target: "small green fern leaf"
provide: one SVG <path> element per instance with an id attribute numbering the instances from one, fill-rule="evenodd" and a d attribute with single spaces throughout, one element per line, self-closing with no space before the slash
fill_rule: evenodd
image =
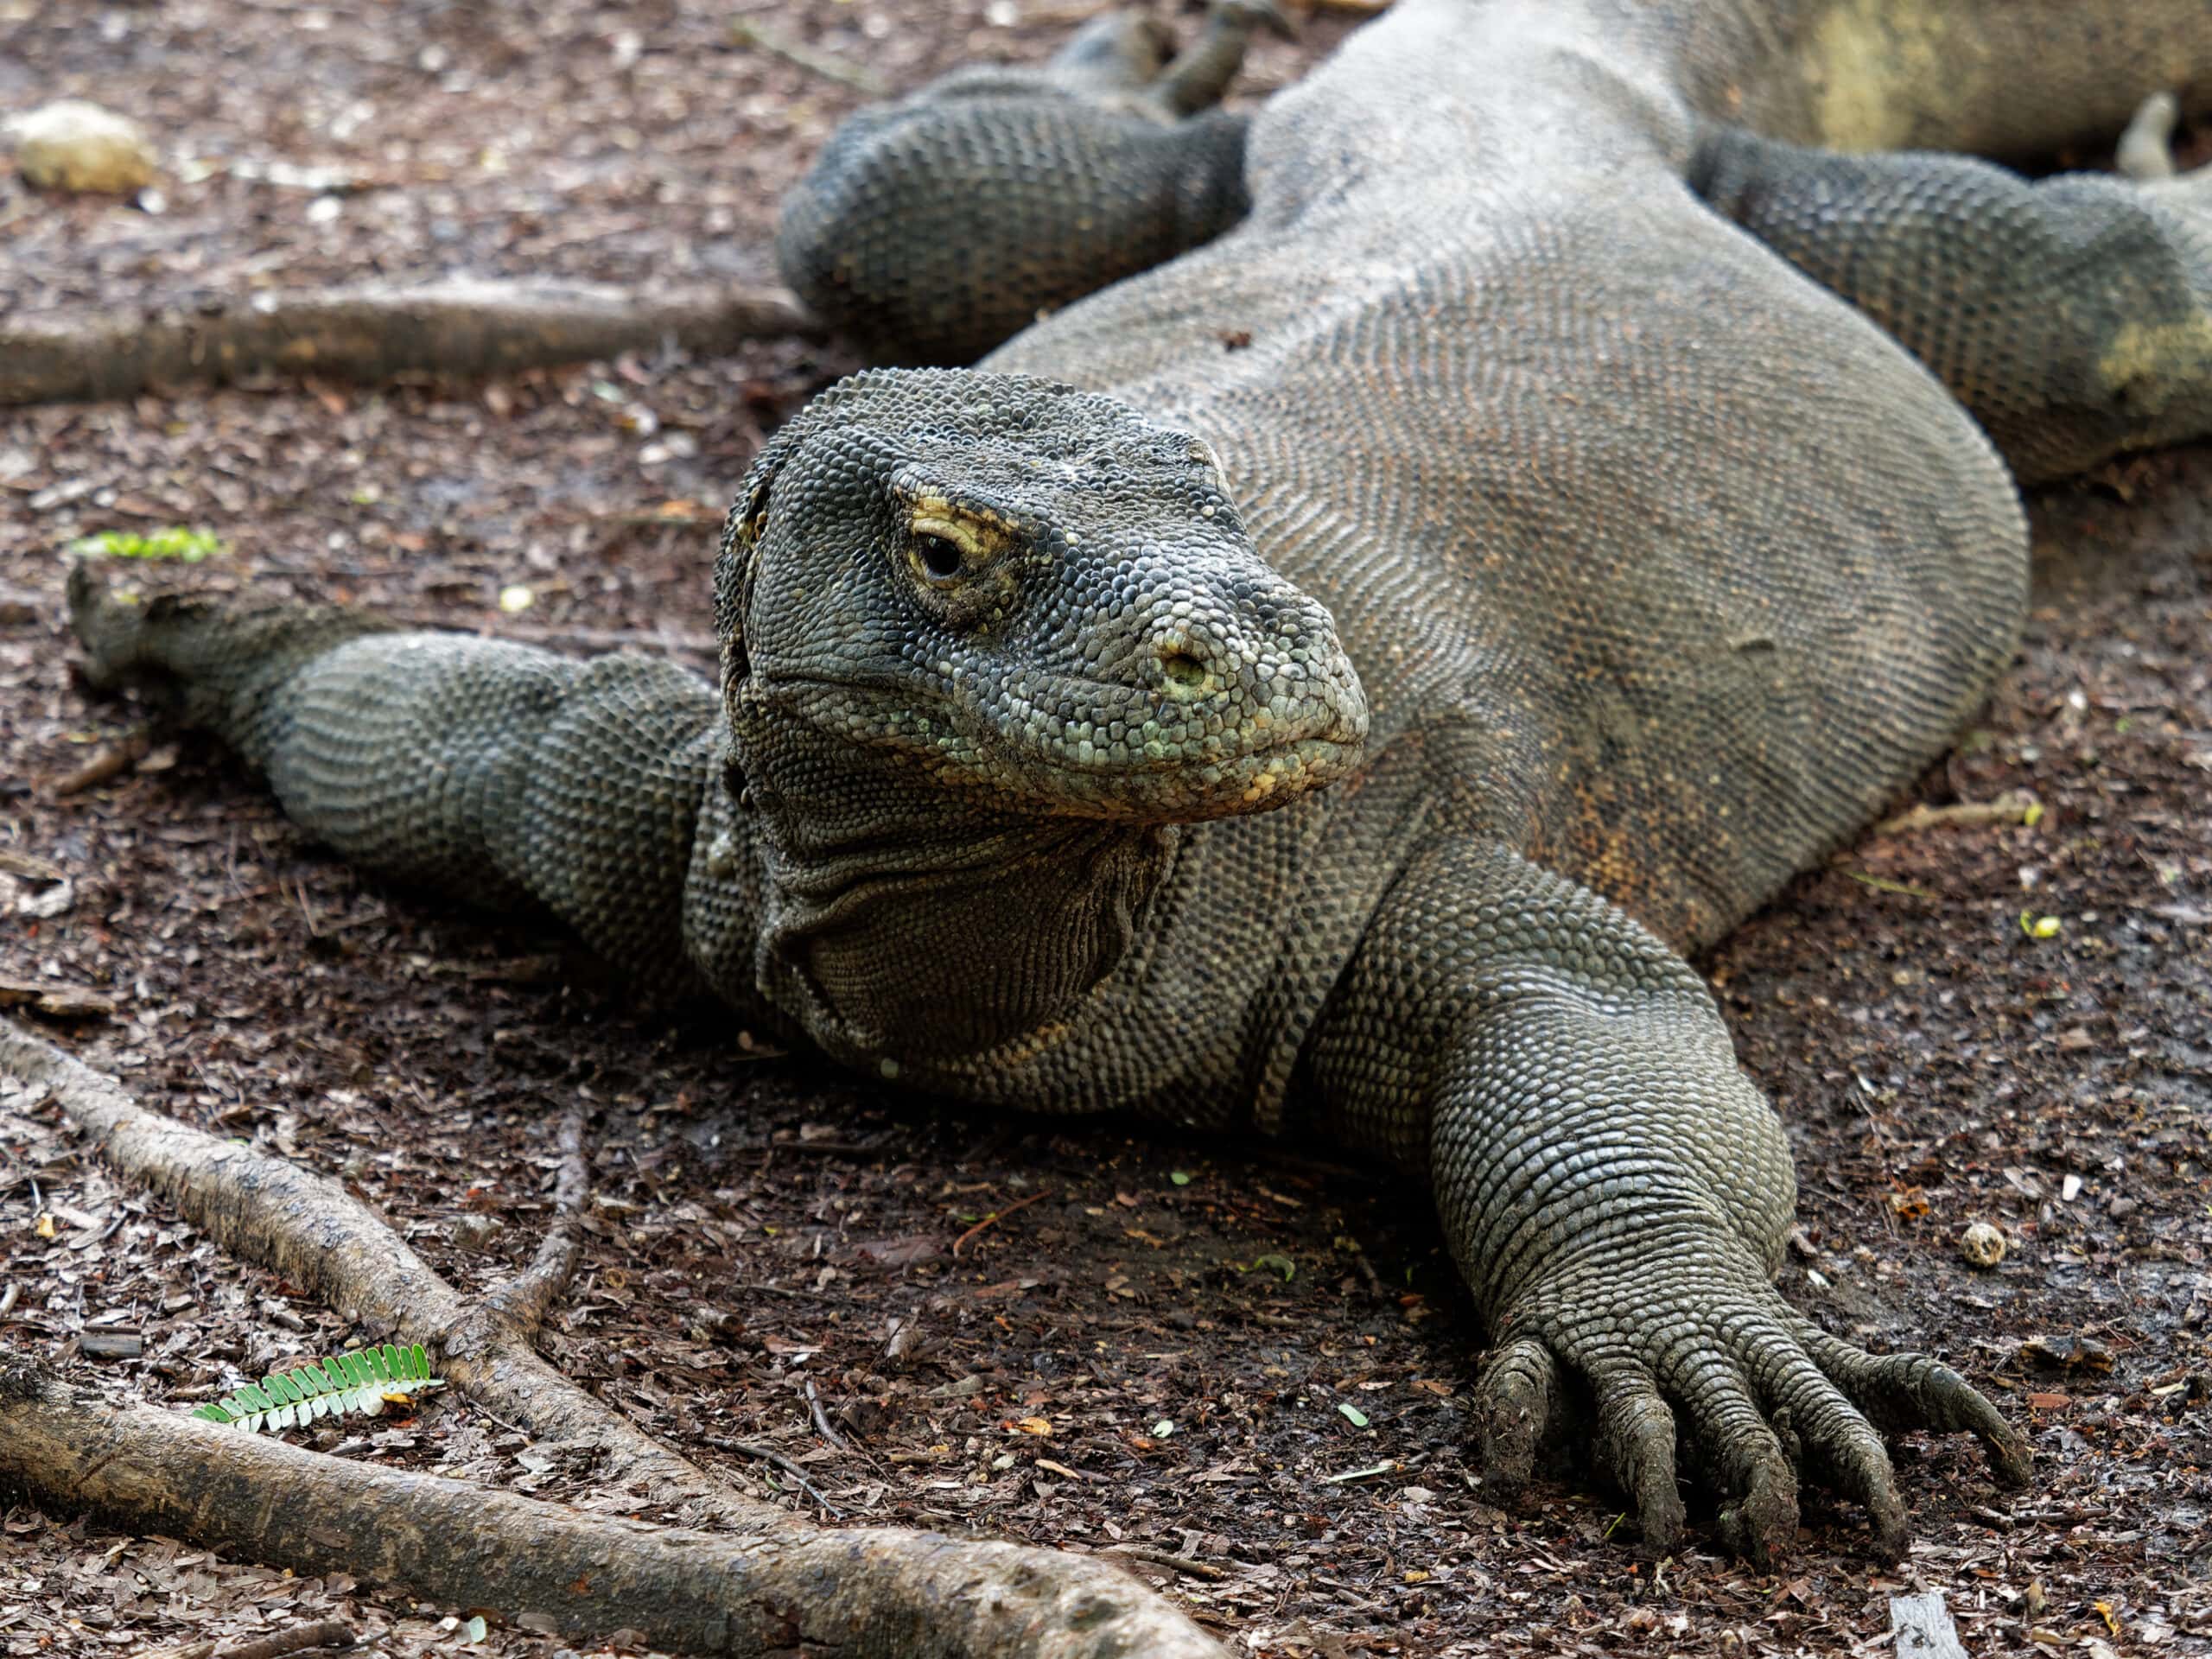
<path id="1" fill-rule="evenodd" d="M 243 1383 L 231 1396 L 198 1407 L 190 1416 L 252 1433 L 303 1426 L 321 1417 L 344 1414 L 379 1414 L 390 1403 L 444 1387 L 444 1380 L 432 1375 L 428 1353 L 423 1346 L 384 1344 L 301 1363 L 289 1370 L 270 1373 L 257 1382 Z"/>

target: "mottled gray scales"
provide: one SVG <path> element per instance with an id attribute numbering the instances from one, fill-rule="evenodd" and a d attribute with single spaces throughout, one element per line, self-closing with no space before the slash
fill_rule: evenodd
<path id="1" fill-rule="evenodd" d="M 2120 451 L 2177 441 L 2204 430 L 2212 419 L 2212 179 L 2145 187 L 2099 175 L 2063 175 L 2034 184 L 1982 161 L 1943 156 L 1847 156 L 1805 149 L 1726 128 L 1705 138 L 1690 176 L 1703 198 L 1822 284 L 1857 306 L 1916 354 L 1976 416 L 2023 482 L 2066 477 Z"/>
<path id="2" fill-rule="evenodd" d="M 1116 278 L 1145 270 L 1216 236 L 1249 210 L 1244 179 L 1245 118 L 1207 107 L 1222 94 L 1252 29 L 1273 8 L 1232 3 L 1217 8 L 1202 41 L 1171 65 L 1158 27 L 1144 16 L 1116 13 L 1095 21 L 1052 62 L 1037 69 L 976 68 L 955 73 L 915 97 L 860 113 L 842 125 L 785 207 L 778 246 L 785 277 L 807 304 L 859 344 L 888 360 L 922 364 L 965 364 L 1043 314 Z M 1071 210 L 1066 188 L 1071 177 L 1086 181 L 1085 196 Z"/>
<path id="3" fill-rule="evenodd" d="M 81 573 L 72 595 L 99 672 L 157 682 L 270 775 L 293 816 L 351 856 L 456 893 L 545 908 L 647 976 L 705 988 L 855 1066 L 976 1101 L 1332 1136 L 1426 1180 L 1495 1344 L 1477 1385 L 1485 1467 L 1510 1487 L 1567 1400 L 1592 1402 L 1598 1444 L 1660 1548 L 1681 1529 L 1678 1434 L 1720 1494 L 1723 1537 L 1763 1560 L 1790 1543 L 1801 1471 L 1865 1505 L 1878 1549 L 1903 1548 L 1905 1513 L 1878 1428 L 1973 1431 L 2004 1478 L 2025 1478 L 2026 1442 L 1956 1374 L 1919 1355 L 1872 1357 L 1810 1325 L 1771 1288 L 1795 1193 L 1783 1136 L 1684 951 L 1713 939 L 1858 827 L 1950 741 L 2011 656 L 2026 588 L 2025 534 L 2015 484 L 2212 425 L 2212 184 L 2024 179 L 1970 158 L 1841 153 L 1896 144 L 2005 153 L 2115 130 L 2147 93 L 2212 84 L 2202 0 L 2090 9 L 2045 0 L 1408 0 L 1249 120 L 1211 110 L 1263 9 L 1224 3 L 1180 56 L 1141 18 L 1100 19 L 1046 68 L 971 71 L 849 124 L 788 205 L 780 251 L 796 284 L 874 351 L 913 361 L 999 349 L 977 370 L 872 372 L 825 393 L 767 445 L 733 509 L 715 580 L 721 693 L 632 657 L 587 665 L 493 642 L 380 632 L 340 612 L 116 602 Z M 2130 142 L 2131 168 L 2159 173 L 2154 121 Z"/>

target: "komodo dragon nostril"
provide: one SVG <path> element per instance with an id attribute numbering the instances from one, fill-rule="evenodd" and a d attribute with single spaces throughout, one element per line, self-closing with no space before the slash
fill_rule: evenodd
<path id="1" fill-rule="evenodd" d="M 1170 637 L 1154 645 L 1154 656 L 1166 694 L 1179 701 L 1193 700 L 1207 694 L 1213 687 L 1213 677 L 1204 658 L 1185 640 Z"/>

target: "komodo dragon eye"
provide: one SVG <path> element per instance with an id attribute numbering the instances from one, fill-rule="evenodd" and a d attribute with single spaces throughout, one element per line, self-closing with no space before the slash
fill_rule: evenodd
<path id="1" fill-rule="evenodd" d="M 907 522 L 905 553 L 911 569 L 925 586 L 938 590 L 950 589 L 980 574 L 1006 546 L 1008 539 L 1003 529 L 932 499 L 918 505 Z"/>
<path id="2" fill-rule="evenodd" d="M 960 547 L 948 537 L 932 533 L 924 533 L 915 536 L 914 556 L 923 573 L 933 582 L 948 582 L 957 577 L 961 571 L 963 557 Z"/>

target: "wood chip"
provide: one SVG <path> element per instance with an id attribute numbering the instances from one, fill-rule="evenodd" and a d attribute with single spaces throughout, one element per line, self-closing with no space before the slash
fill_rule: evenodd
<path id="1" fill-rule="evenodd" d="M 1968 1659 L 1940 1592 L 1890 1599 L 1889 1605 L 1891 1634 L 1895 1640 L 1897 1659 Z"/>
<path id="2" fill-rule="evenodd" d="M 118 1007 L 114 998 L 92 988 L 55 982 L 0 976 L 0 1007 L 27 1007 L 33 1012 L 57 1018 L 96 1018 L 111 1015 Z"/>
<path id="3" fill-rule="evenodd" d="M 48 882 L 62 881 L 67 874 L 62 866 L 36 855 L 8 848 L 0 848 L 0 872 Z"/>

